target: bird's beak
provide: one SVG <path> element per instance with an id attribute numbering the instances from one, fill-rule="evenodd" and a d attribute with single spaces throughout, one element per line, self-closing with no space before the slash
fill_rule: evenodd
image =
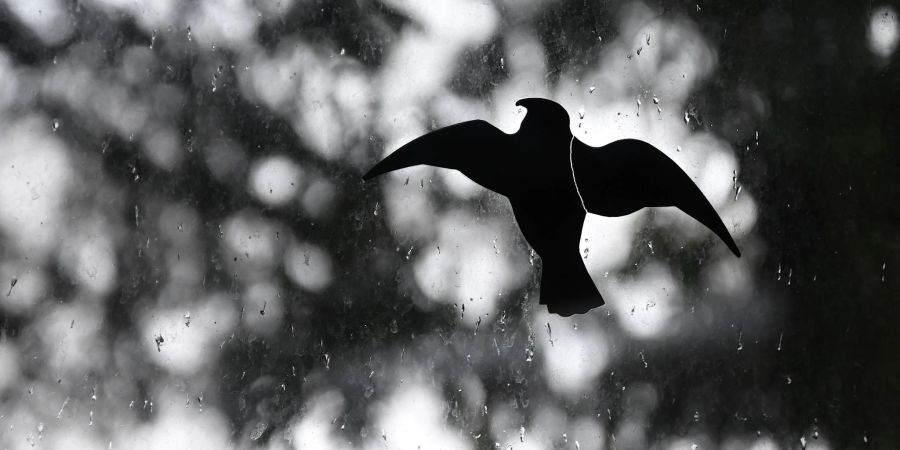
<path id="1" fill-rule="evenodd" d="M 533 98 L 526 98 L 516 101 L 515 105 L 518 106 L 528 109 L 528 104 L 535 100 L 537 100 Z"/>

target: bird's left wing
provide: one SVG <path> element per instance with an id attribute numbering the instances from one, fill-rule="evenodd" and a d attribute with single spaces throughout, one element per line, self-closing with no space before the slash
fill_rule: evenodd
<path id="1" fill-rule="evenodd" d="M 645 207 L 675 206 L 703 224 L 721 238 L 736 256 L 740 256 L 740 251 L 720 217 L 704 195 L 687 174 L 670 158 L 647 142 L 631 139 L 619 140 L 600 148 L 593 148 L 575 139 L 573 146 L 572 163 L 579 190 L 585 207 L 589 212 L 606 216 L 621 216 Z"/>
<path id="2" fill-rule="evenodd" d="M 502 178 L 503 165 L 509 163 L 511 140 L 510 136 L 483 120 L 471 120 L 436 130 L 413 140 L 386 157 L 364 175 L 362 179 L 366 180 L 391 171 L 422 164 L 458 170 L 474 181 L 489 189 L 502 194 L 506 190 Z"/>

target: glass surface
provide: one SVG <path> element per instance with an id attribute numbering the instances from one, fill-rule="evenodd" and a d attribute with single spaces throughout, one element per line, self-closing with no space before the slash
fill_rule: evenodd
<path id="1" fill-rule="evenodd" d="M 0 284 L 0 448 L 537 449 L 827 449 L 900 447 L 900 307 L 900 242 L 898 10 L 887 2 L 651 2 L 544 0 L 223 0 L 3 0 L 0 4 Z M 363 183 L 360 176 L 380 159 L 418 135 L 462 121 L 481 118 L 512 134 L 526 113 L 514 103 L 524 97 L 551 97 L 567 109 L 575 137 L 595 147 L 627 137 L 654 144 L 690 175 L 722 217 L 744 254 L 738 259 L 708 230 L 675 208 L 649 208 L 621 218 L 589 216 L 582 234 L 582 258 L 608 305 L 564 319 L 538 304 L 541 262 L 519 232 L 507 200 L 451 170 L 418 166 Z"/>

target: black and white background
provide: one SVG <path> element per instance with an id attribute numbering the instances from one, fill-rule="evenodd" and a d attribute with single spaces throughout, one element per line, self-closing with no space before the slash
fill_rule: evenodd
<path id="1" fill-rule="evenodd" d="M 899 445 L 900 345 L 900 151 L 897 5 L 878 2 L 651 2 L 542 0 L 281 0 L 5 0 L 0 3 L 0 284 L 0 448 L 534 449 L 555 448 L 666 449 L 895 448 Z M 388 152 L 431 129 L 478 117 L 512 133 L 523 118 L 514 101 L 537 96 L 552 98 L 567 107 L 576 136 L 592 146 L 631 136 L 650 142 L 676 161 L 709 197 L 745 254 L 738 260 L 706 229 L 675 209 L 646 210 L 621 218 L 589 217 L 582 236 L 584 261 L 608 305 L 571 319 L 551 316 L 537 303 L 539 264 L 518 232 L 507 202 L 453 171 L 419 167 L 364 184 L 359 176 Z"/>

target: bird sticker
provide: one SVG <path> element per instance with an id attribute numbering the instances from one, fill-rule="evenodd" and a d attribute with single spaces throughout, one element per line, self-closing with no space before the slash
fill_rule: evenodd
<path id="1" fill-rule="evenodd" d="M 704 225 L 719 237 L 738 258 L 741 252 L 718 214 L 698 187 L 676 163 L 655 147 L 643 141 L 632 139 L 619 140 L 597 148 L 582 143 L 570 132 L 570 116 L 562 106 L 548 99 L 528 98 L 515 102 L 527 111 L 518 131 L 508 135 L 485 121 L 473 120 L 442 128 L 414 139 L 383 159 L 362 177 L 366 181 L 388 172 L 418 165 L 426 165 L 457 170 L 482 186 L 508 198 L 520 231 L 542 261 L 539 303 L 547 306 L 549 312 L 563 316 L 585 313 L 605 303 L 583 262 L 579 249 L 582 228 L 587 213 L 610 217 L 628 215 L 646 207 L 676 207 Z"/>

